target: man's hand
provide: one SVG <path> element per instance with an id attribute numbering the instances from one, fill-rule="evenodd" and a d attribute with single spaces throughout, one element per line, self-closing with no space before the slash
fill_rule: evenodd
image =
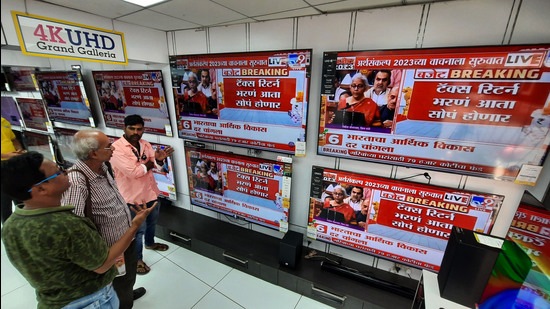
<path id="1" fill-rule="evenodd" d="M 151 207 L 147 208 L 147 203 L 143 201 L 140 205 L 136 202 L 130 207 L 132 211 L 136 214 L 132 221 L 132 225 L 134 225 L 138 227 L 142 224 L 153 209 L 158 206 L 158 201 L 156 201 Z"/>
<path id="2" fill-rule="evenodd" d="M 167 157 L 172 155 L 174 151 L 174 149 L 170 146 L 168 146 L 163 149 L 157 148 L 157 149 L 155 153 L 155 159 L 158 161 L 164 161 L 166 158 Z"/>

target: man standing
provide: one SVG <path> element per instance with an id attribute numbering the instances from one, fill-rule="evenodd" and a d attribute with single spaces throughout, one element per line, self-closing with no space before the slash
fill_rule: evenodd
<path id="1" fill-rule="evenodd" d="M 130 228 L 132 219 L 130 211 L 121 195 L 111 174 L 106 164 L 112 156 L 114 149 L 108 137 L 99 130 L 80 130 L 75 134 L 72 146 L 72 150 L 78 159 L 69 171 L 77 170 L 68 174 L 71 185 L 65 192 L 61 201 L 61 205 L 71 205 L 75 207 L 74 213 L 83 217 L 87 216 L 85 210 L 87 201 L 89 197 L 91 211 L 90 218 L 108 245 L 112 245 Z M 137 259 L 136 254 L 136 242 L 134 239 L 124 253 L 125 274 L 116 277 L 113 281 L 113 286 L 120 301 L 120 309 L 133 308 L 133 301 L 144 295 L 147 291 L 143 287 L 133 290 L 136 278 Z"/>
<path id="2" fill-rule="evenodd" d="M 113 143 L 114 149 L 113 155 L 110 161 L 116 176 L 115 180 L 126 203 L 131 207 L 136 203 L 147 203 L 147 208 L 156 203 L 160 192 L 155 181 L 152 168 L 161 168 L 165 159 L 173 153 L 173 149 L 170 147 L 154 150 L 149 142 L 142 139 L 144 131 L 144 121 L 142 117 L 138 115 L 129 115 L 124 120 L 124 136 Z M 160 208 L 158 206 L 151 214 L 140 228 L 136 235 L 137 273 L 141 275 L 146 274 L 150 271 L 149 267 L 143 260 L 143 236 L 145 236 L 145 245 L 146 249 L 161 251 L 166 251 L 169 247 L 165 244 L 154 242 L 155 230 Z"/>
<path id="3" fill-rule="evenodd" d="M 388 87 L 390 83 L 391 79 L 391 71 L 387 70 L 381 70 L 375 73 L 375 74 L 373 87 L 365 92 L 365 97 L 370 98 L 379 106 L 385 105 L 387 102 L 387 96 L 389 89 Z"/>
<path id="4" fill-rule="evenodd" d="M 11 128 L 10 122 L 3 117 L 1 119 L 1 160 L 6 160 L 14 156 L 24 153 L 24 150 L 22 145 L 16 137 Z M 1 203 L 0 207 L 1 219 L 2 225 L 12 213 L 13 202 L 14 202 L 12 198 L 6 194 L 2 192 L 1 195 Z"/>
<path id="5" fill-rule="evenodd" d="M 2 230 L 2 239 L 7 256 L 16 269 L 20 272 L 35 290 L 39 308 L 118 308 L 119 300 L 111 284 L 118 271 L 114 266 L 117 259 L 128 247 L 145 218 L 156 206 L 149 209 L 139 205 L 132 210 L 137 212 L 130 226 L 112 246 L 108 246 L 89 219 L 76 216 L 73 212 L 74 206 L 60 206 L 62 194 L 70 185 L 67 174 L 52 161 L 44 159 L 43 155 L 37 152 L 28 152 L 2 162 L 1 171 L 2 191 L 24 202 L 5 223 Z"/>

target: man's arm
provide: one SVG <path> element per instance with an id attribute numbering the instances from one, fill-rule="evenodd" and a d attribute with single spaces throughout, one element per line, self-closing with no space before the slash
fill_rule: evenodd
<path id="1" fill-rule="evenodd" d="M 115 144 L 115 150 L 111 159 L 110 160 L 111 165 L 116 171 L 121 173 L 127 177 L 132 178 L 139 178 L 145 176 L 150 168 L 147 167 L 147 165 L 137 161 L 135 155 L 128 149 L 122 149 L 125 147 Z M 154 162 L 153 165 L 154 168 Z"/>
<path id="2" fill-rule="evenodd" d="M 98 268 L 93 271 L 100 274 L 102 274 L 106 272 L 114 265 L 117 258 L 123 254 L 126 249 L 127 249 L 134 238 L 137 231 L 146 218 L 153 209 L 157 206 L 158 202 L 155 202 L 149 209 L 144 202 L 141 206 L 137 202 L 133 204 L 137 206 L 132 209 L 136 214 L 129 229 L 125 232 L 121 238 L 109 248 L 108 256 L 102 265 Z"/>

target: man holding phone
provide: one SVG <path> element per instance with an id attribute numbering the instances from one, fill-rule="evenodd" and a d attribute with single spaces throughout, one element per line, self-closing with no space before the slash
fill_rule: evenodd
<path id="1" fill-rule="evenodd" d="M 123 137 L 114 142 L 112 146 L 114 147 L 113 155 L 110 161 L 114 170 L 116 183 L 122 195 L 129 207 L 132 207 L 136 203 L 146 203 L 148 207 L 152 205 L 157 201 L 160 191 L 157 186 L 152 170 L 155 168 L 160 169 L 167 157 L 173 153 L 173 148 L 169 146 L 163 149 L 158 149 L 155 151 L 150 143 L 142 139 L 144 131 L 144 119 L 139 115 L 129 115 L 124 120 L 124 133 Z M 169 247 L 165 244 L 155 242 L 154 238 L 156 225 L 158 218 L 160 208 L 156 207 L 152 212 L 136 234 L 137 274 L 142 275 L 147 274 L 150 270 L 149 266 L 143 261 L 143 236 L 145 236 L 145 245 L 146 249 L 161 251 L 167 251 Z"/>

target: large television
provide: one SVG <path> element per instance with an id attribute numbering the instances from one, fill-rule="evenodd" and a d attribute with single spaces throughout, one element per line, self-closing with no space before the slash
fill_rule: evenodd
<path id="1" fill-rule="evenodd" d="M 305 155 L 306 128 L 312 49 L 294 50 L 169 56 L 173 90 L 175 100 L 178 128 L 178 137 L 186 139 L 192 139 L 296 155 L 301 156 Z"/>
<path id="2" fill-rule="evenodd" d="M 312 173 L 308 225 L 308 237 L 326 242 L 399 263 L 438 272 L 453 225 L 471 230 L 484 233 L 489 233 L 505 197 L 498 195 L 488 194 L 373 176 L 364 174 L 316 166 L 312 166 Z"/>
<path id="3" fill-rule="evenodd" d="M 159 135 L 172 136 L 172 131 L 163 82 L 163 76 L 161 70 L 129 70 L 125 71 L 93 71 L 92 73 L 98 98 L 104 118 L 107 127 L 122 129 L 124 125 L 124 118 L 129 115 L 136 114 L 141 115 L 146 123 L 145 132 Z"/>
<path id="4" fill-rule="evenodd" d="M 1 116 L 9 121 L 12 126 L 18 126 L 18 127 L 22 126 L 21 114 L 14 98 L 10 96 L 1 96 Z"/>
<path id="5" fill-rule="evenodd" d="M 177 200 L 177 194 L 174 175 L 172 158 L 168 157 L 165 161 L 165 164 L 159 168 L 152 169 L 155 180 L 158 187 L 160 191 L 160 196 L 175 201 Z M 157 148 L 164 149 L 167 145 L 155 143 L 150 143 L 155 151 Z M 120 137 L 108 136 L 111 142 L 117 141 Z"/>
<path id="6" fill-rule="evenodd" d="M 46 104 L 50 121 L 58 122 L 95 127 L 95 121 L 94 121 L 82 79 L 81 73 L 78 69 L 77 71 L 58 71 L 38 72 L 34 74 L 41 94 Z"/>
<path id="7" fill-rule="evenodd" d="M 4 73 L 7 83 L 6 90 L 15 92 L 18 91 L 36 91 L 38 90 L 32 75 L 40 70 L 38 68 L 30 67 L 8 66 L 3 66 L 2 70 Z"/>
<path id="8" fill-rule="evenodd" d="M 506 255 L 507 259 L 499 257 L 494 267 L 479 304 L 479 308 L 550 308 L 550 211 L 522 203 L 518 207 L 506 238 L 517 245 L 503 247 L 503 251 Z"/>
<path id="9" fill-rule="evenodd" d="M 550 134 L 550 44 L 530 45 L 389 50 L 324 52 L 321 93 L 318 145 L 318 154 L 337 157 L 442 171 L 517 182 L 521 184 L 532 184 L 538 173 L 527 174 L 523 171 L 540 171 L 549 148 Z"/>
<path id="10" fill-rule="evenodd" d="M 17 97 L 16 101 L 20 111 L 21 111 L 22 117 L 23 122 L 26 129 L 36 130 L 46 132 L 52 132 L 51 124 L 46 110 L 45 105 L 42 99 L 29 98 Z"/>
<path id="11" fill-rule="evenodd" d="M 185 148 L 185 154 L 191 204 L 205 208 L 216 212 L 248 221 L 266 227 L 284 232 L 288 230 L 292 170 L 291 157 L 280 157 L 276 160 L 272 160 L 218 151 L 197 147 L 196 144 L 186 143 Z"/>

